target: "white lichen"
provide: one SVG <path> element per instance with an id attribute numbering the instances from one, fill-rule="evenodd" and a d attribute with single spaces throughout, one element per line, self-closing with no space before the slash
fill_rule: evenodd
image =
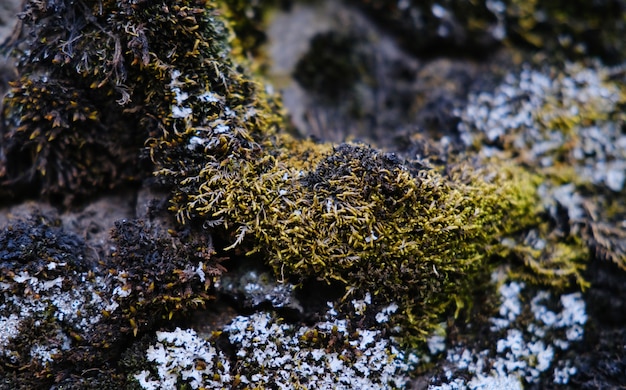
<path id="1" fill-rule="evenodd" d="M 211 344 L 197 335 L 195 331 L 189 329 L 185 330 L 178 328 L 171 332 L 157 332 L 157 343 L 147 349 L 147 360 L 155 363 L 157 374 L 153 379 L 149 372 L 145 371 L 133 375 L 143 389 L 156 390 L 175 389 L 180 384 L 185 383 L 193 389 L 205 388 L 220 389 L 230 384 L 233 379 L 230 375 L 230 366 L 228 360 L 222 352 L 218 352 Z"/>
<path id="2" fill-rule="evenodd" d="M 289 389 L 299 388 L 322 389 L 364 389 L 401 388 L 408 382 L 408 373 L 420 360 L 413 354 L 406 354 L 398 349 L 393 340 L 383 336 L 381 331 L 374 329 L 354 329 L 348 320 L 338 318 L 335 310 L 329 310 L 325 319 L 311 326 L 303 326 L 286 323 L 269 313 L 261 312 L 246 316 L 238 316 L 221 330 L 227 336 L 235 361 L 229 361 L 211 340 L 202 339 L 192 330 L 177 329 L 173 332 L 158 332 L 156 344 L 149 347 L 146 352 L 148 360 L 154 363 L 156 376 L 147 371 L 136 373 L 134 377 L 142 388 L 147 390 L 168 389 L 185 384 L 194 389 L 200 388 L 217 389 L 230 387 L 235 379 L 249 388 L 266 388 Z"/>
<path id="3" fill-rule="evenodd" d="M 524 157 L 544 167 L 554 167 L 561 155 L 571 162 L 580 179 L 619 192 L 623 190 L 626 182 L 626 138 L 621 130 L 623 119 L 615 121 L 615 115 L 620 112 L 619 104 L 623 104 L 624 98 L 618 84 L 610 79 L 611 70 L 598 65 L 587 67 L 577 64 L 567 64 L 564 70 L 556 74 L 549 70 L 543 71 L 526 67 L 516 74 L 512 73 L 506 76 L 501 84 L 491 92 L 485 91 L 471 95 L 466 106 L 456 111 L 460 121 L 458 128 L 462 139 L 468 145 L 474 145 L 484 139 L 489 145 L 502 144 L 516 150 L 525 150 Z M 498 148 L 484 146 L 481 151 L 488 156 L 500 153 Z"/>
<path id="4" fill-rule="evenodd" d="M 575 374 L 576 370 L 558 363 L 554 364 L 557 351 L 567 350 L 573 342 L 580 341 L 583 336 L 584 325 L 587 320 L 584 301 L 580 293 L 565 294 L 556 302 L 550 293 L 545 291 L 537 291 L 530 300 L 521 299 L 525 288 L 523 283 L 513 281 L 500 285 L 501 305 L 498 312 L 499 316 L 491 319 L 491 338 L 500 337 L 492 348 L 479 351 L 459 344 L 448 351 L 446 364 L 449 368 L 445 374 L 446 382 L 434 385 L 429 389 L 455 389 L 522 388 L 522 384 L 537 384 L 540 380 L 554 365 L 553 374 L 556 383 L 567 383 L 569 376 Z M 559 304 L 562 310 L 555 312 L 548 308 Z M 523 311 L 533 313 L 529 321 L 528 316 L 522 316 Z"/>

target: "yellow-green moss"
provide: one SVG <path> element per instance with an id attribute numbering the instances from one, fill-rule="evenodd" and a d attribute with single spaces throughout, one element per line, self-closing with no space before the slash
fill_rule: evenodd
<path id="1" fill-rule="evenodd" d="M 392 323 L 402 325 L 405 342 L 421 341 L 434 328 L 445 311 L 458 309 L 470 303 L 472 293 L 485 279 L 493 268 L 492 255 L 511 253 L 504 239 L 526 231 L 539 223 L 535 180 L 519 168 L 505 167 L 499 171 L 492 167 L 477 168 L 466 162 L 450 167 L 445 174 L 418 166 L 404 165 L 395 155 L 382 153 L 365 146 L 344 144 L 332 149 L 329 145 L 295 140 L 283 135 L 266 146 L 256 160 L 231 158 L 221 161 L 207 160 L 196 169 L 197 175 L 185 177 L 174 190 L 173 207 L 182 223 L 199 220 L 211 226 L 223 225 L 231 234 L 231 245 L 225 249 L 240 247 L 250 253 L 260 253 L 274 269 L 277 277 L 297 282 L 315 278 L 338 283 L 348 292 L 355 290 L 371 292 L 378 304 L 399 303 L 402 310 Z M 562 286 L 579 275 L 580 267 L 569 264 L 577 272 L 560 274 L 552 281 Z M 553 274 L 535 274 L 534 279 L 554 278 Z M 529 264 L 534 271 L 544 270 Z"/>

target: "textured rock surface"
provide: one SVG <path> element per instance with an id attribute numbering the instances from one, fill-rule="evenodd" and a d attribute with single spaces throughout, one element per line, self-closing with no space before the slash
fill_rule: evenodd
<path id="1" fill-rule="evenodd" d="M 624 388 L 626 303 L 625 118 L 626 93 L 622 41 L 613 40 L 624 28 L 616 10 L 623 10 L 623 1 L 596 2 L 592 9 L 576 2 L 560 11 L 549 5 L 526 6 L 516 1 L 479 1 L 465 9 L 449 2 L 328 1 L 324 2 L 159 1 L 43 2 L 31 0 L 24 18 L 26 27 L 50 38 L 30 43 L 44 51 L 20 52 L 20 76 L 4 103 L 0 150 L 0 340 L 0 389 L 405 388 Z M 269 76 L 292 116 L 288 125 L 273 89 L 245 69 L 246 65 Z M 337 143 L 354 137 L 372 144 L 335 146 L 286 135 L 288 126 L 295 133 Z M 82 63 L 75 48 L 99 47 Z M 91 138 L 90 131 L 101 128 L 121 136 Z M 598 17 L 610 13 L 605 31 L 593 30 Z M 6 64 L 0 88 L 17 75 Z M 1 6 L 0 28 L 14 22 Z M 100 4 L 112 13 L 109 19 L 98 13 Z M 537 38 L 560 32 L 558 41 Z"/>

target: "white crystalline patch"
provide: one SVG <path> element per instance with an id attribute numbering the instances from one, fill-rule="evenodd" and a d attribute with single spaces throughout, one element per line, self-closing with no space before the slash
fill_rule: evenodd
<path id="1" fill-rule="evenodd" d="M 277 323 L 268 313 L 258 313 L 248 317 L 238 317 L 224 330 L 229 333 L 229 340 L 240 349 L 235 353 L 241 361 L 254 361 L 256 366 L 247 365 L 245 370 L 260 370 L 248 377 L 252 386 L 272 386 L 291 388 L 294 378 L 306 378 L 309 388 L 358 388 L 371 389 L 384 387 L 391 383 L 398 388 L 406 382 L 405 373 L 409 366 L 404 361 L 404 354 L 391 346 L 389 340 L 383 339 L 378 331 L 364 329 L 348 332 L 346 320 L 337 320 L 333 315 L 327 314 L 328 320 L 316 324 L 311 328 Z M 312 331 L 329 338 L 333 334 L 343 334 L 349 344 L 358 351 L 355 355 L 354 350 L 329 353 L 323 349 L 309 347 L 300 340 L 309 338 Z M 287 378 L 285 383 L 280 382 L 279 378 Z M 413 356 L 412 361 L 417 361 Z"/>
<path id="2" fill-rule="evenodd" d="M 49 270 L 53 270 L 57 268 L 58 267 L 62 267 L 66 265 L 66 263 L 49 262 L 46 267 Z"/>
<path id="3" fill-rule="evenodd" d="M 172 118 L 186 118 L 191 116 L 193 112 L 191 108 L 182 106 L 183 103 L 189 98 L 189 94 L 181 90 L 179 86 L 185 84 L 177 79 L 181 76 L 181 72 L 178 70 L 172 70 L 171 77 L 170 88 L 174 95 L 174 100 L 176 103 L 171 106 L 172 114 Z"/>
<path id="4" fill-rule="evenodd" d="M 361 350 L 365 350 L 369 344 L 370 344 L 374 343 L 378 334 L 378 331 L 363 330 L 359 332 L 361 339 L 359 343 L 359 347 L 357 347 Z"/>
<path id="5" fill-rule="evenodd" d="M 584 214 L 583 205 L 584 199 L 579 194 L 575 192 L 575 184 L 567 184 L 553 189 L 550 197 L 557 201 L 561 206 L 567 209 L 570 220 L 575 221 L 580 220 Z M 554 210 L 553 213 L 557 213 Z"/>
<path id="6" fill-rule="evenodd" d="M 624 188 L 624 184 L 626 180 L 626 173 L 625 171 L 626 167 L 619 167 L 616 169 L 611 169 L 607 172 L 605 182 L 608 188 L 616 192 L 620 192 Z"/>
<path id="7" fill-rule="evenodd" d="M 543 305 L 541 303 L 546 300 L 550 298 L 550 293 L 543 291 L 537 294 L 531 301 L 531 310 L 537 320 L 548 326 L 553 326 L 556 322 L 558 318 L 556 313 L 549 310 Z"/>
<path id="8" fill-rule="evenodd" d="M 501 298 L 501 305 L 499 311 L 501 317 L 489 319 L 493 323 L 492 331 L 505 328 L 513 321 L 514 321 L 521 312 L 522 306 L 519 296 L 520 292 L 525 287 L 523 283 L 512 282 L 508 284 L 504 284 L 499 287 L 499 291 Z"/>
<path id="9" fill-rule="evenodd" d="M 577 325 L 572 326 L 566 329 L 566 338 L 570 341 L 578 341 L 582 340 L 584 334 L 584 330 L 581 326 Z"/>
<path id="10" fill-rule="evenodd" d="M 172 117 L 175 118 L 186 118 L 191 116 L 193 112 L 192 108 L 186 107 L 182 107 L 174 105 L 172 105 Z"/>
<path id="11" fill-rule="evenodd" d="M 339 372 L 343 370 L 343 361 L 338 357 L 336 353 L 333 353 L 327 357 L 327 364 L 330 371 L 334 373 Z"/>
<path id="12" fill-rule="evenodd" d="M 112 293 L 113 297 L 117 297 L 124 298 L 128 297 L 131 293 L 130 289 L 125 288 L 126 282 L 127 284 L 127 279 L 120 275 L 126 274 L 123 270 L 119 272 L 116 278 L 118 282 L 118 286 L 114 289 Z"/>
<path id="13" fill-rule="evenodd" d="M 171 76 L 172 84 L 174 84 L 178 82 L 177 80 L 178 78 L 182 74 L 180 70 L 174 69 L 172 72 Z"/>
<path id="14" fill-rule="evenodd" d="M 52 280 L 43 282 L 41 288 L 45 291 L 49 290 L 54 287 L 61 287 L 64 279 L 63 277 L 58 277 Z"/>
<path id="15" fill-rule="evenodd" d="M 581 293 L 575 293 L 564 295 L 560 298 L 561 303 L 564 309 L 560 314 L 557 326 L 562 327 L 577 325 L 583 325 L 587 322 L 586 305 Z"/>
<path id="16" fill-rule="evenodd" d="M 210 103 L 214 103 L 219 102 L 223 99 L 222 98 L 215 94 L 211 92 L 205 92 L 198 96 L 198 98 L 201 102 Z"/>
<path id="17" fill-rule="evenodd" d="M 441 352 L 445 351 L 446 345 L 445 341 L 445 337 L 440 335 L 433 335 L 427 339 L 427 344 L 430 354 L 433 355 L 437 354 Z"/>
<path id="18" fill-rule="evenodd" d="M 226 361 L 226 357 L 215 349 L 210 343 L 197 336 L 196 331 L 177 328 L 172 332 L 157 332 L 157 344 L 149 347 L 147 351 L 147 359 L 156 364 L 158 378 L 150 379 L 148 373 L 143 371 L 135 375 L 135 378 L 144 389 L 165 389 L 176 388 L 176 384 L 181 380 L 188 384 L 193 390 L 202 387 L 212 388 L 216 386 L 220 387 L 229 384 L 232 379 L 229 372 L 229 365 L 215 365 L 216 361 L 221 363 Z M 220 378 L 216 380 L 216 374 Z M 199 366 L 199 362 L 204 363 Z"/>
<path id="19" fill-rule="evenodd" d="M 20 322 L 19 317 L 15 314 L 11 314 L 7 317 L 0 317 L 0 353 L 4 354 L 3 348 L 9 343 L 11 339 L 19 335 L 19 330 Z"/>
<path id="20" fill-rule="evenodd" d="M 558 367 L 554 369 L 553 376 L 555 384 L 567 385 L 571 376 L 576 375 L 577 371 L 576 367 L 570 367 L 569 362 L 563 367 Z"/>
<path id="21" fill-rule="evenodd" d="M 198 266 L 195 271 L 195 272 L 203 284 L 206 280 L 206 275 L 204 271 L 204 266 L 203 262 L 199 262 Z"/>
<path id="22" fill-rule="evenodd" d="M 398 310 L 398 305 L 395 303 L 391 303 L 391 304 L 382 310 L 378 313 L 377 314 L 375 318 L 378 323 L 383 323 L 388 322 L 389 318 L 389 315 L 394 313 Z"/>
<path id="23" fill-rule="evenodd" d="M 528 346 L 529 356 L 535 356 L 536 360 L 534 366 L 538 371 L 542 372 L 548 369 L 550 366 L 554 357 L 554 348 L 550 345 L 546 346 L 542 340 L 533 343 L 529 343 Z"/>
<path id="24" fill-rule="evenodd" d="M 371 303 L 371 295 L 368 293 L 366 293 L 365 299 L 361 300 L 352 300 L 352 304 L 356 313 L 359 315 L 363 315 L 364 314 L 366 309 L 367 309 L 367 305 Z"/>
<path id="25" fill-rule="evenodd" d="M 377 240 L 378 240 L 379 237 L 376 235 L 374 231 L 371 231 L 369 236 L 365 237 L 366 244 L 367 243 L 373 242 Z"/>
<path id="26" fill-rule="evenodd" d="M 483 376 L 479 375 L 475 377 L 465 386 L 458 388 L 462 389 L 466 388 L 472 390 L 522 390 L 523 388 L 520 378 L 513 375 L 503 375 L 495 374 L 492 376 Z"/>
<path id="27" fill-rule="evenodd" d="M 238 316 L 222 329 L 227 335 L 236 360 L 231 364 L 211 343 L 201 339 L 193 331 L 177 329 L 173 332 L 157 332 L 157 343 L 147 349 L 147 358 L 154 363 L 157 375 L 153 376 L 147 371 L 138 372 L 134 377 L 142 388 L 150 390 L 172 388 L 185 382 L 190 388 L 230 388 L 235 374 L 239 377 L 239 381 L 249 387 L 289 389 L 298 381 L 305 381 L 308 388 L 371 389 L 395 387 L 402 388 L 408 379 L 407 374 L 419 360 L 413 353 L 407 356 L 396 348 L 391 340 L 384 337 L 378 330 L 366 329 L 352 329 L 345 319 L 337 319 L 331 304 L 324 320 L 310 327 L 282 323 L 269 313 L 256 313 L 249 316 Z M 346 343 L 339 343 L 330 351 L 313 343 L 305 342 L 314 334 L 322 340 L 329 340 L 339 337 Z M 199 359 L 206 363 L 206 370 L 196 364 Z M 392 312 L 398 309 L 390 305 L 387 311 Z M 365 297 L 362 301 L 371 303 L 371 297 Z M 220 361 L 223 368 L 218 368 L 214 361 Z"/>
<path id="28" fill-rule="evenodd" d="M 221 134 L 226 133 L 230 131 L 230 127 L 226 125 L 222 124 L 218 124 L 213 130 L 214 133 L 217 134 Z"/>
<path id="29" fill-rule="evenodd" d="M 530 301 L 530 308 L 536 321 L 521 326 L 518 316 L 521 312 L 516 309 L 512 310 L 511 299 L 516 300 L 522 305 L 519 294 L 523 285 L 512 282 L 503 285 L 499 290 L 502 298 L 501 317 L 491 319 L 492 323 L 501 325 L 501 327 L 492 327 L 490 331 L 497 332 L 507 331 L 505 336 L 496 341 L 495 354 L 490 350 L 479 352 L 467 348 L 459 347 L 448 351 L 447 360 L 453 364 L 457 371 L 450 371 L 446 377 L 449 383 L 442 386 L 431 386 L 430 389 L 456 388 L 493 388 L 491 386 L 504 386 L 501 381 L 508 381 L 510 388 L 519 388 L 521 379 L 530 384 L 536 384 L 543 373 L 551 369 L 558 351 L 568 349 L 571 342 L 581 340 L 587 318 L 584 301 L 580 293 L 567 294 L 560 297 L 561 308 L 560 312 L 553 312 L 546 307 L 552 299 L 550 293 L 543 291 L 538 292 Z M 562 367 L 553 369 L 556 383 L 568 383 L 569 373 L 573 374 L 577 371 Z M 513 311 L 513 320 L 508 319 Z M 468 374 L 474 377 L 467 381 Z"/>
<path id="30" fill-rule="evenodd" d="M 173 92 L 175 92 L 175 99 L 178 104 L 182 104 L 184 102 L 189 98 L 189 94 L 180 90 L 179 88 L 172 88 Z"/>
<path id="31" fill-rule="evenodd" d="M 155 380 L 151 380 L 148 378 L 150 374 L 148 371 L 144 370 L 139 373 L 134 375 L 134 377 L 139 383 L 142 389 L 149 390 L 157 390 L 161 389 L 161 385 L 159 381 Z"/>
<path id="32" fill-rule="evenodd" d="M 31 348 L 30 352 L 31 358 L 38 360 L 44 367 L 48 363 L 54 361 L 52 355 L 58 354 L 60 351 L 56 348 L 49 348 L 45 346 L 41 345 L 36 345 Z"/>
<path id="33" fill-rule="evenodd" d="M 191 137 L 187 146 L 187 149 L 192 151 L 196 149 L 199 146 L 204 146 L 204 145 L 207 141 L 206 139 L 196 136 L 192 136 L 194 137 Z"/>
<path id="34" fill-rule="evenodd" d="M 39 281 L 36 277 L 32 277 L 25 271 L 23 271 L 18 274 L 16 274 L 13 278 L 14 281 L 18 283 L 27 283 L 27 282 L 34 285 Z"/>

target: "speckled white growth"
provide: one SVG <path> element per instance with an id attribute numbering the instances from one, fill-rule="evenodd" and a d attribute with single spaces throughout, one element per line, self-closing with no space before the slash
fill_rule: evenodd
<path id="1" fill-rule="evenodd" d="M 171 109 L 173 118 L 187 118 L 192 116 L 193 112 L 192 108 L 183 106 L 183 103 L 189 98 L 189 94 L 181 90 L 180 86 L 185 84 L 177 79 L 181 76 L 181 72 L 178 70 L 173 70 L 171 73 L 171 81 L 169 85 L 171 90 L 174 94 L 174 100 L 176 104 L 172 104 Z"/>
<path id="2" fill-rule="evenodd" d="M 145 371 L 133 375 L 144 390 L 164 390 L 177 388 L 177 383 L 185 383 L 193 389 L 206 388 L 221 388 L 231 383 L 230 368 L 229 362 L 222 352 L 218 352 L 210 343 L 199 337 L 193 330 L 176 328 L 173 332 L 157 332 L 157 342 L 155 346 L 150 346 L 147 351 L 147 360 L 155 362 L 158 378 L 151 378 L 149 372 Z"/>
<path id="3" fill-rule="evenodd" d="M 552 367 L 556 351 L 568 349 L 572 342 L 582 340 L 584 325 L 587 320 L 584 301 L 580 293 L 567 294 L 560 297 L 561 311 L 555 313 L 548 308 L 548 303 L 554 303 L 550 293 L 543 291 L 537 292 L 526 307 L 520 297 L 524 288 L 523 283 L 509 282 L 499 288 L 502 303 L 499 312 L 499 317 L 491 319 L 493 336 L 503 333 L 502 337 L 496 342 L 495 350 L 476 351 L 462 346 L 458 346 L 448 351 L 447 359 L 454 368 L 446 373 L 447 383 L 430 387 L 430 389 L 513 389 L 522 388 L 523 383 L 537 383 L 541 375 L 549 371 Z M 556 383 L 567 383 L 569 376 L 575 374 L 576 370 L 568 366 L 559 366 L 552 368 Z M 522 326 L 521 312 L 529 309 L 533 313 L 535 321 Z M 466 381 L 468 374 L 473 377 Z"/>
<path id="4" fill-rule="evenodd" d="M 566 362 L 562 367 L 556 367 L 553 372 L 553 376 L 555 384 L 568 385 L 570 377 L 577 373 L 577 367 L 572 367 L 570 362 Z"/>
<path id="5" fill-rule="evenodd" d="M 205 388 L 210 389 L 231 387 L 233 378 L 237 377 L 240 382 L 251 388 L 293 389 L 295 385 L 311 389 L 365 389 L 402 388 L 408 380 L 408 373 L 419 361 L 415 355 L 399 351 L 392 340 L 384 337 L 379 330 L 365 329 L 353 329 L 345 319 L 339 319 L 331 304 L 325 320 L 310 327 L 284 323 L 271 314 L 263 312 L 237 317 L 222 329 L 228 337 L 235 360 L 230 363 L 210 342 L 198 337 L 194 331 L 177 329 L 173 332 L 157 332 L 158 342 L 147 350 L 147 359 L 154 362 L 158 376 L 152 377 L 148 371 L 137 372 L 134 377 L 143 389 L 150 390 L 170 389 L 181 383 L 187 383 L 192 389 Z M 365 297 L 360 303 L 371 302 L 371 297 Z M 204 362 L 199 368 L 197 361 Z M 391 304 L 389 310 L 395 310 Z"/>
<path id="6" fill-rule="evenodd" d="M 394 313 L 398 310 L 399 306 L 395 303 L 391 303 L 390 305 L 385 308 L 383 308 L 380 312 L 376 314 L 375 318 L 378 323 L 385 323 L 389 321 L 389 316 Z"/>
<path id="7" fill-rule="evenodd" d="M 319 323 L 312 327 L 298 327 L 278 322 L 269 313 L 257 313 L 247 317 L 239 316 L 224 329 L 229 335 L 230 342 L 238 347 L 237 356 L 245 367 L 245 371 L 252 374 L 246 377 L 247 384 L 253 387 L 293 388 L 292 383 L 306 384 L 307 388 L 324 389 L 328 388 L 341 389 L 372 389 L 402 387 L 407 379 L 406 375 L 410 366 L 404 359 L 404 354 L 396 349 L 391 341 L 382 337 L 379 331 L 365 329 L 350 331 L 347 321 L 335 318 L 334 314 L 329 314 L 327 320 Z M 319 340 L 328 340 L 320 344 L 329 349 L 328 341 L 334 340 L 338 343 L 343 340 L 344 346 L 336 345 L 331 351 L 301 342 L 312 332 L 316 332 Z"/>
<path id="8" fill-rule="evenodd" d="M 71 289 L 65 289 L 66 277 L 61 276 L 49 280 L 31 275 L 26 271 L 20 271 L 13 278 L 14 284 L 24 290 L 23 294 L 15 294 L 5 291 L 0 293 L 0 312 L 9 314 L 0 317 L 0 355 L 10 356 L 11 351 L 6 349 L 9 342 L 23 331 L 19 328 L 23 321 L 34 318 L 32 327 L 29 331 L 35 334 L 46 333 L 47 338 L 31 346 L 30 357 L 43 366 L 51 362 L 56 354 L 70 349 L 72 345 L 71 339 L 66 332 L 71 330 L 87 336 L 103 318 L 102 312 L 113 312 L 119 305 L 116 295 L 106 294 L 119 286 L 120 281 L 113 277 L 94 276 L 87 273 L 73 274 L 71 281 L 75 286 Z M 43 330 L 39 328 L 45 321 L 38 320 L 48 317 L 60 326 L 57 334 L 50 334 L 48 329 Z M 65 263 L 55 263 L 55 268 L 64 267 Z"/>
<path id="9" fill-rule="evenodd" d="M 472 145 L 478 137 L 484 136 L 490 144 L 506 139 L 514 148 L 527 150 L 529 157 L 546 167 L 554 165 L 553 157 L 561 151 L 565 143 L 570 145 L 569 158 L 576 162 L 574 167 L 581 178 L 595 184 L 602 185 L 615 192 L 621 191 L 626 183 L 626 138 L 621 130 L 621 125 L 609 116 L 619 110 L 617 106 L 622 99 L 620 90 L 616 83 L 609 81 L 610 70 L 599 65 L 584 67 L 578 64 L 567 64 L 564 71 L 559 74 L 525 68 L 517 74 L 509 74 L 493 92 L 482 92 L 470 96 L 468 104 L 455 112 L 461 120 L 458 127 L 462 140 L 468 145 Z M 498 153 L 497 149 L 484 146 L 483 151 L 487 155 Z M 497 2 L 491 0 L 488 4 L 494 6 Z"/>
<path id="10" fill-rule="evenodd" d="M 499 287 L 499 291 L 501 298 L 501 305 L 499 311 L 500 317 L 492 318 L 491 321 L 493 324 L 492 331 L 500 329 L 507 328 L 517 317 L 521 313 L 522 305 L 519 296 L 520 292 L 524 287 L 524 283 L 519 283 L 514 282 L 507 284 L 503 284 Z"/>
<path id="11" fill-rule="evenodd" d="M 20 320 L 16 314 L 11 314 L 7 317 L 0 317 L 0 354 L 4 355 L 5 353 L 4 347 L 9 343 L 11 339 L 19 335 L 19 330 Z"/>

